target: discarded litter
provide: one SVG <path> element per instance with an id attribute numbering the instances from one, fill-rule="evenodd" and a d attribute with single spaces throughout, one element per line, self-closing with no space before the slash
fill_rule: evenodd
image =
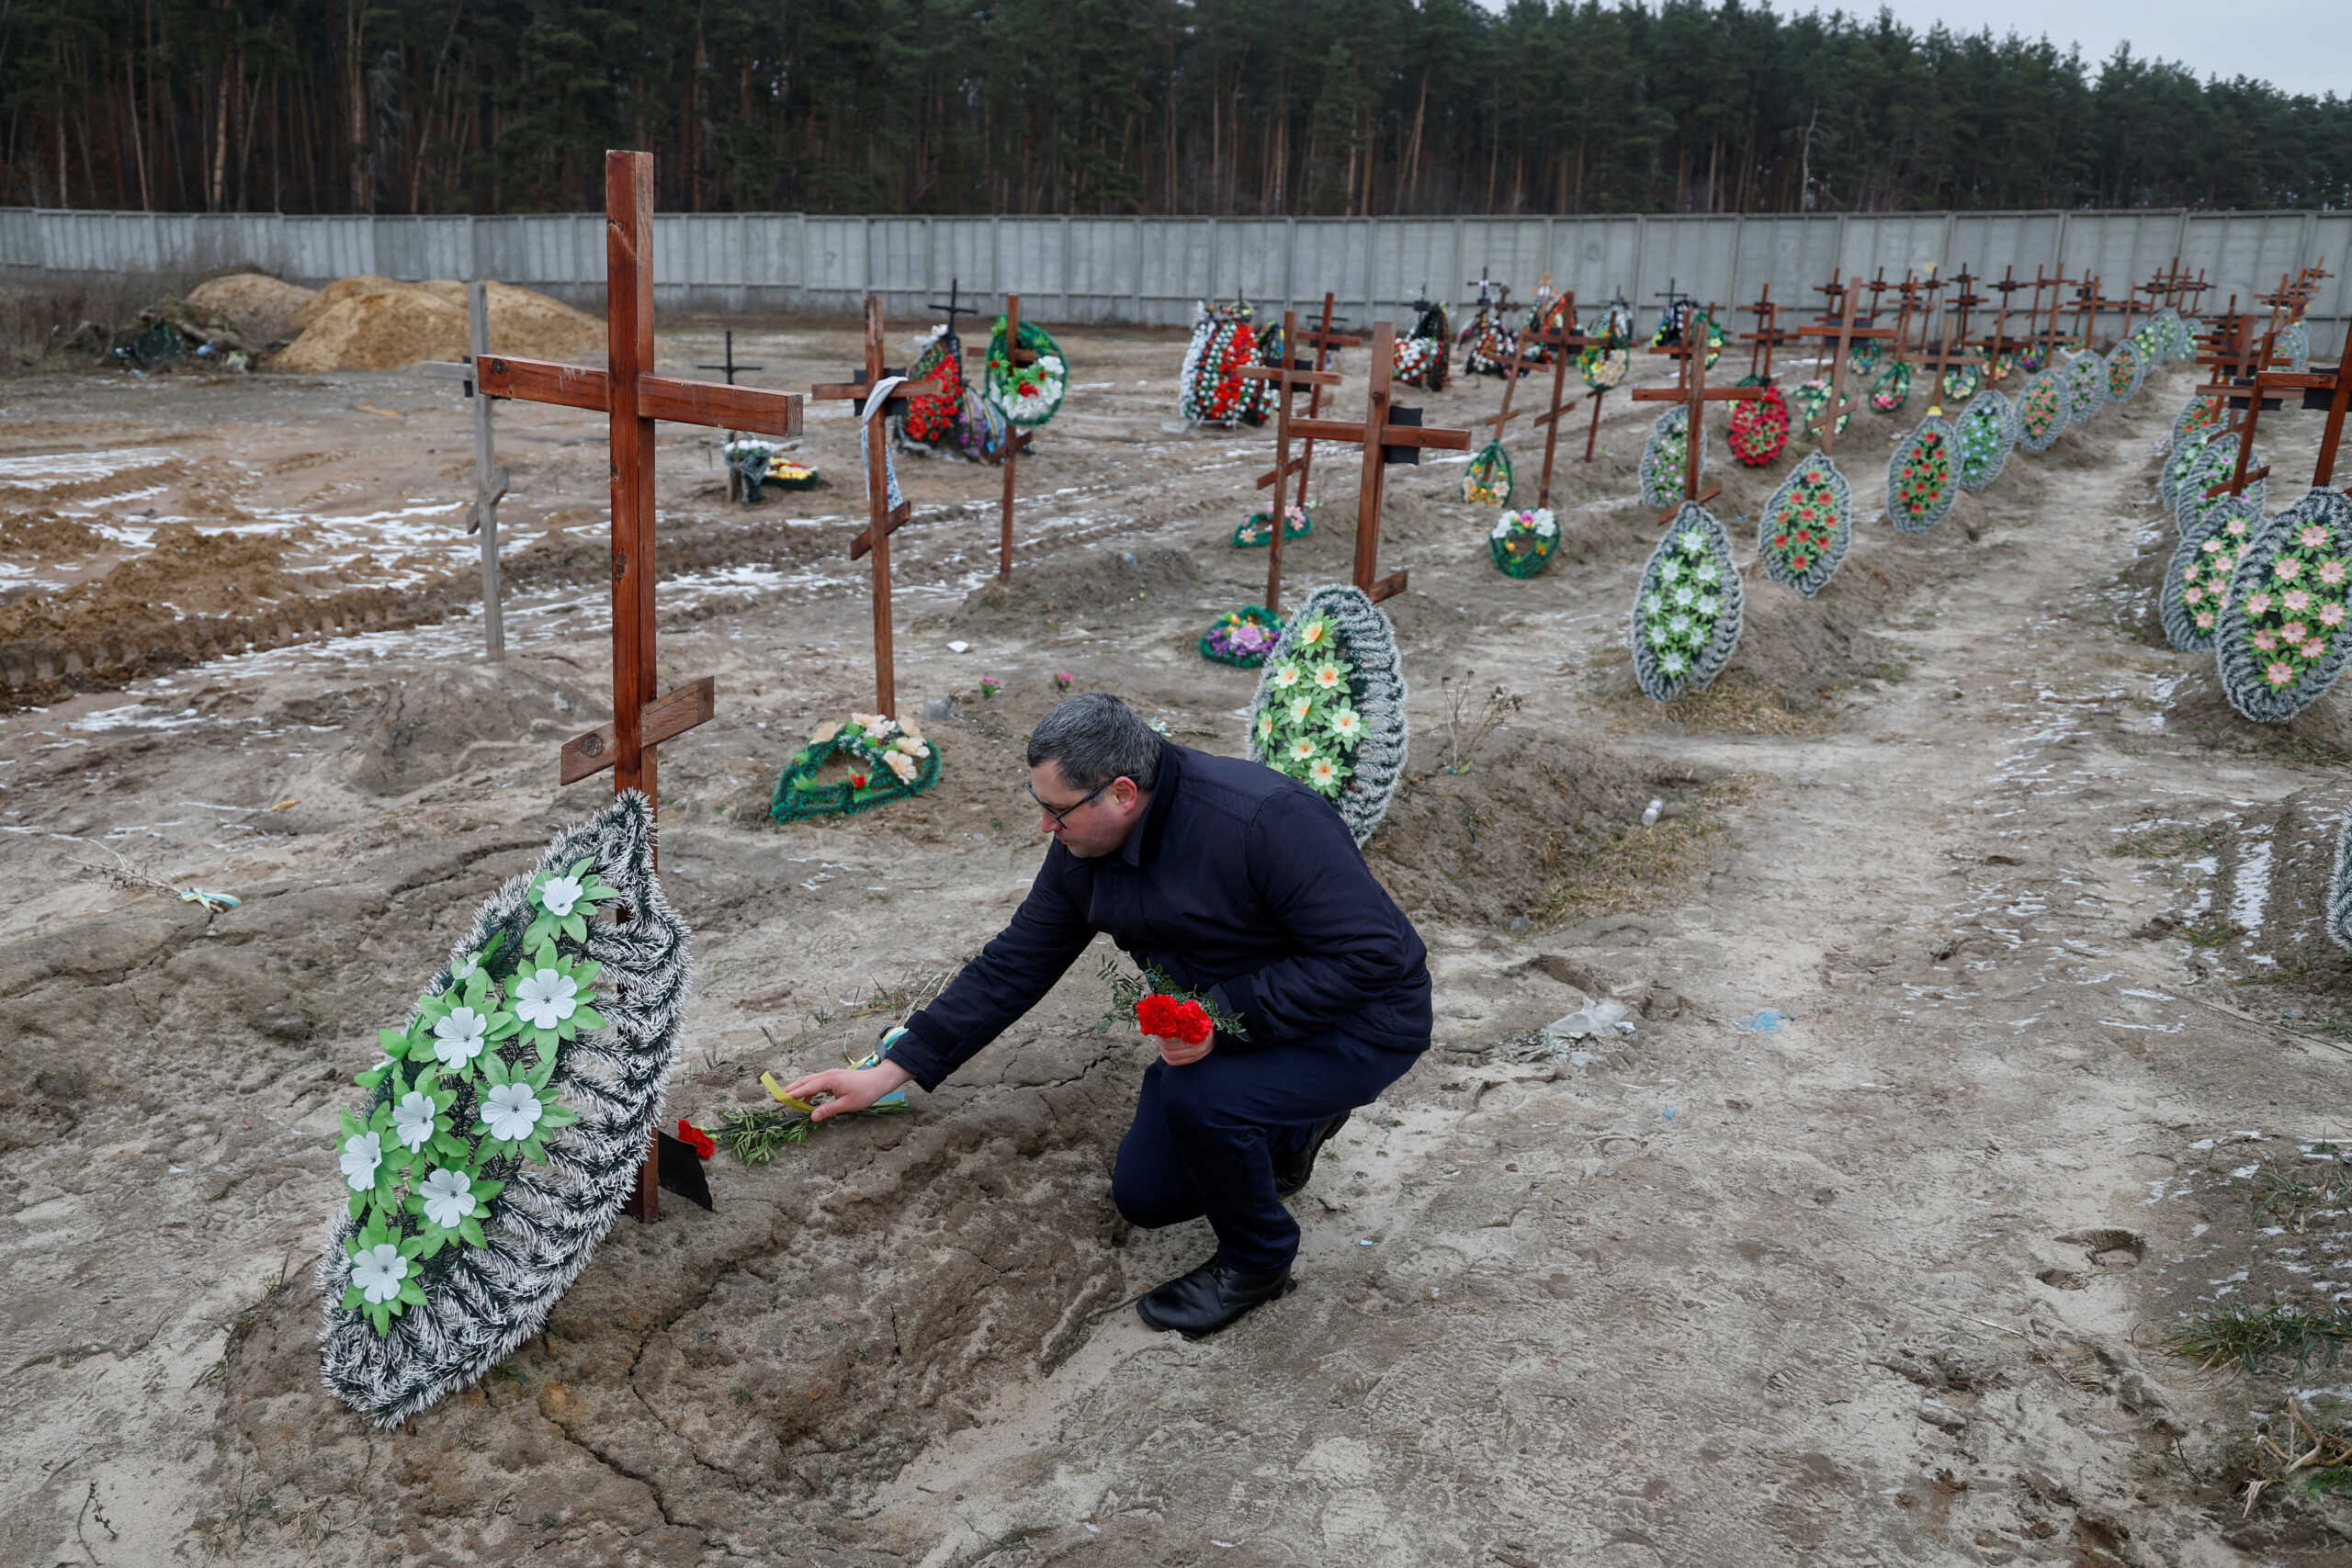
<path id="1" fill-rule="evenodd" d="M 1554 1042 L 1582 1039 L 1612 1029 L 1621 1033 L 1633 1033 L 1633 1027 L 1624 1021 L 1629 1010 L 1624 1004 L 1613 1000 L 1589 1004 L 1546 1025 L 1541 1032 Z"/>
<path id="2" fill-rule="evenodd" d="M 956 702 L 952 696 L 941 696 L 925 699 L 922 705 L 922 716 L 927 719 L 940 719 L 952 718 L 956 713 Z"/>
<path id="3" fill-rule="evenodd" d="M 1640 824 L 1645 827 L 1651 827 L 1656 825 L 1662 816 L 1663 801 L 1657 798 L 1652 798 L 1645 807 L 1640 817 Z"/>
<path id="4" fill-rule="evenodd" d="M 1661 1112 L 1661 1120 L 1668 1122 L 1674 1120 L 1679 1107 L 1668 1107 Z"/>
<path id="5" fill-rule="evenodd" d="M 946 645 L 950 652 L 960 654 L 968 651 L 970 645 L 967 641 L 956 640 L 950 642 Z"/>
<path id="6" fill-rule="evenodd" d="M 1738 1028 L 1758 1032 L 1778 1032 L 1784 1024 L 1797 1022 L 1794 1018 L 1780 1014 L 1774 1010 L 1763 1009 L 1750 1018 L 1735 1021 Z"/>
<path id="7" fill-rule="evenodd" d="M 198 904 L 209 913 L 241 908 L 241 900 L 230 895 L 209 891 L 199 887 L 179 890 L 180 900 Z"/>

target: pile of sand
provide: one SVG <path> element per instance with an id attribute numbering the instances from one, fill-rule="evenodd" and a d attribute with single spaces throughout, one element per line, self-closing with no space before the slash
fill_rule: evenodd
<path id="1" fill-rule="evenodd" d="M 311 322 L 317 310 L 318 291 L 285 282 L 262 273 L 235 273 L 210 279 L 189 293 L 189 302 L 211 311 L 228 324 L 249 345 L 259 349 L 289 343 Z"/>
<path id="2" fill-rule="evenodd" d="M 467 352 L 466 285 L 443 278 L 408 285 L 368 275 L 339 279 L 317 293 L 311 320 L 301 334 L 270 362 L 270 368 L 303 373 L 400 367 L 427 360 L 456 360 Z M 596 361 L 605 354 L 605 326 L 600 320 L 534 291 L 493 282 L 489 287 L 491 347 L 493 351 L 535 358 Z"/>

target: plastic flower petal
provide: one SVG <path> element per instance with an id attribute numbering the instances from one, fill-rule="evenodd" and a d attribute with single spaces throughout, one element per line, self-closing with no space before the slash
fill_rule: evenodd
<path id="1" fill-rule="evenodd" d="M 481 1201 L 472 1191 L 472 1179 L 467 1172 L 437 1168 L 428 1175 L 420 1189 L 424 1216 L 430 1223 L 444 1229 L 455 1229 L 463 1220 L 475 1214 L 481 1209 Z"/>
<path id="2" fill-rule="evenodd" d="M 575 877 L 563 875 L 550 877 L 539 886 L 537 897 L 548 913 L 560 919 L 571 916 L 583 891 L 582 884 Z"/>
<path id="3" fill-rule="evenodd" d="M 420 1091 L 411 1090 L 401 1098 L 393 1111 L 393 1134 L 397 1142 L 413 1153 L 420 1149 L 434 1136 L 438 1108 L 432 1097 Z"/>
<path id="4" fill-rule="evenodd" d="M 481 1114 L 492 1138 L 503 1142 L 520 1142 L 529 1137 L 543 1113 L 543 1107 L 530 1086 L 517 1082 L 493 1087 L 484 1100 Z"/>
<path id="5" fill-rule="evenodd" d="M 484 1047 L 490 1019 L 473 1008 L 459 1005 L 434 1024 L 433 1032 L 435 1039 L 434 1055 L 442 1065 L 448 1067 L 461 1067 L 472 1060 Z"/>
<path id="6" fill-rule="evenodd" d="M 339 1159 L 339 1168 L 350 1190 L 356 1192 L 367 1192 L 374 1187 L 377 1173 L 382 1163 L 381 1135 L 375 1132 L 367 1132 L 345 1138 Z"/>
<path id="7" fill-rule="evenodd" d="M 410 1262 L 393 1243 L 382 1243 L 361 1250 L 352 1257 L 349 1282 L 360 1290 L 366 1301 L 372 1304 L 380 1304 L 396 1299 L 410 1269 Z"/>
<path id="8" fill-rule="evenodd" d="M 542 967 L 520 977 L 514 992 L 514 1010 L 528 1023 L 539 1029 L 554 1029 L 576 1011 L 578 985 L 571 976 L 554 969 Z"/>

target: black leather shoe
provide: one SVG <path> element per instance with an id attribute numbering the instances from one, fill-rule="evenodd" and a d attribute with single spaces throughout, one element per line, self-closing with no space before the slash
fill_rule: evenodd
<path id="1" fill-rule="evenodd" d="M 1259 1305 L 1287 1293 L 1295 1284 L 1287 1268 L 1272 1274 L 1258 1275 L 1243 1273 L 1216 1258 L 1151 1291 L 1136 1303 L 1142 1321 L 1153 1330 L 1181 1332 L 1186 1339 L 1199 1339 L 1225 1328 Z"/>
<path id="2" fill-rule="evenodd" d="M 1300 1153 L 1274 1161 L 1274 1179 L 1277 1198 L 1287 1200 L 1304 1189 L 1311 1178 L 1320 1148 L 1350 1120 L 1350 1111 L 1343 1111 L 1315 1125 Z"/>

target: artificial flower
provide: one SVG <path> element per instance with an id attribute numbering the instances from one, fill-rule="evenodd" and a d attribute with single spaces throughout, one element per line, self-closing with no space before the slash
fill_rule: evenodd
<path id="1" fill-rule="evenodd" d="M 907 754 L 894 751 L 885 757 L 885 762 L 894 775 L 903 784 L 912 784 L 919 775 L 920 770 L 914 759 Z"/>
<path id="2" fill-rule="evenodd" d="M 1361 716 L 1354 709 L 1342 707 L 1332 710 L 1326 717 L 1326 724 L 1333 735 L 1344 745 L 1352 745 L 1361 738 L 1363 728 Z"/>
<path id="3" fill-rule="evenodd" d="M 492 1138 L 503 1142 L 520 1142 L 530 1137 L 544 1111 L 543 1105 L 528 1083 L 513 1082 L 493 1087 L 484 1100 L 481 1116 Z"/>
<path id="4" fill-rule="evenodd" d="M 1345 670 L 1336 662 L 1326 662 L 1317 666 L 1313 674 L 1313 682 L 1318 689 L 1329 692 L 1341 688 L 1345 682 Z"/>
<path id="5" fill-rule="evenodd" d="M 1290 759 L 1295 762 L 1308 762 L 1318 754 L 1318 749 L 1312 738 L 1299 737 L 1291 742 L 1289 752 Z"/>
<path id="6" fill-rule="evenodd" d="M 412 1089 L 403 1095 L 393 1109 L 392 1130 L 395 1140 L 412 1153 L 421 1150 L 435 1133 L 439 1108 L 430 1094 Z"/>
<path id="7" fill-rule="evenodd" d="M 350 1280 L 368 1303 L 381 1305 L 396 1299 L 410 1270 L 410 1260 L 401 1254 L 397 1245 L 387 1242 L 360 1249 L 351 1258 Z"/>
<path id="8" fill-rule="evenodd" d="M 820 727 L 809 736 L 809 743 L 813 745 L 821 744 L 831 741 L 840 734 L 844 727 L 841 721 L 834 721 Z"/>
<path id="9" fill-rule="evenodd" d="M 460 1005 L 452 1009 L 433 1025 L 434 1055 L 443 1066 L 461 1069 L 478 1055 L 485 1046 L 490 1019 L 472 1007 Z"/>
<path id="10" fill-rule="evenodd" d="M 514 1011 L 526 1022 L 536 1028 L 552 1030 L 571 1017 L 578 1005 L 579 986 L 571 976 L 553 968 L 540 967 L 518 977 L 514 998 Z"/>
<path id="11" fill-rule="evenodd" d="M 678 1138 L 692 1147 L 699 1157 L 708 1160 L 716 1155 L 717 1145 L 709 1134 L 687 1120 L 681 1118 L 677 1124 Z"/>
<path id="12" fill-rule="evenodd" d="M 536 896 L 542 908 L 549 914 L 560 919 L 570 916 L 583 892 L 583 886 L 578 878 L 569 875 L 550 876 L 539 886 Z"/>
<path id="13" fill-rule="evenodd" d="M 926 741 L 910 736 L 902 736 L 892 742 L 893 749 L 906 756 L 919 760 L 927 758 L 931 752 Z"/>
<path id="14" fill-rule="evenodd" d="M 1307 720 L 1313 710 L 1315 700 L 1312 695 L 1303 695 L 1289 700 L 1285 706 L 1289 721 L 1294 726 L 1303 724 Z"/>
<path id="15" fill-rule="evenodd" d="M 456 1230 L 465 1219 L 474 1216 L 481 1203 L 473 1191 L 473 1179 L 465 1171 L 437 1168 L 428 1175 L 418 1190 L 425 1220 L 445 1230 Z"/>
<path id="16" fill-rule="evenodd" d="M 366 1192 L 373 1189 L 383 1157 L 381 1138 L 379 1133 L 370 1131 L 352 1135 L 345 1140 L 339 1158 L 339 1168 L 350 1190 L 355 1192 Z"/>
<path id="17" fill-rule="evenodd" d="M 1284 663 L 1275 667 L 1269 676 L 1269 682 L 1275 690 L 1285 690 L 1297 683 L 1301 677 L 1301 671 L 1295 664 Z"/>
<path id="18" fill-rule="evenodd" d="M 1329 758 L 1318 757 L 1309 764 L 1307 783 L 1326 794 L 1335 793 L 1339 781 L 1338 766 Z"/>
<path id="19" fill-rule="evenodd" d="M 2284 686 L 2294 679 L 2294 671 L 2290 665 L 2282 661 L 2274 661 L 2267 665 L 2265 671 L 2266 678 L 2273 686 Z"/>

